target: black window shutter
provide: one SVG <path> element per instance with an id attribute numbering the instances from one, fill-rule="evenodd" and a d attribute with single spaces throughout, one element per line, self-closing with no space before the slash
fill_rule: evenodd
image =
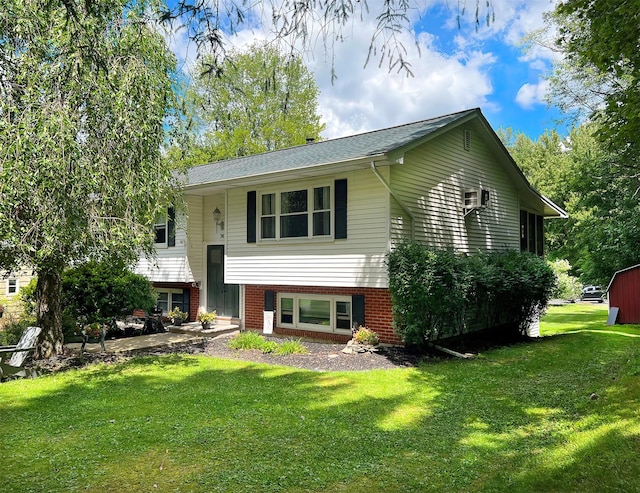
<path id="1" fill-rule="evenodd" d="M 168 247 L 175 247 L 175 208 L 168 208 L 167 218 L 167 243 Z"/>
<path id="2" fill-rule="evenodd" d="M 365 316 L 365 299 L 364 295 L 352 295 L 352 323 L 356 328 L 361 325 L 364 326 L 366 325 Z"/>
<path id="3" fill-rule="evenodd" d="M 334 187 L 335 219 L 335 233 L 334 235 L 335 239 L 343 239 L 347 238 L 347 179 L 340 179 L 335 181 Z"/>
<path id="4" fill-rule="evenodd" d="M 274 301 L 275 299 L 275 292 L 270 290 L 264 292 L 264 311 L 274 311 L 275 307 Z"/>
<path id="5" fill-rule="evenodd" d="M 183 311 L 187 313 L 190 311 L 190 289 L 183 289 L 183 294 L 182 311 Z"/>
<path id="6" fill-rule="evenodd" d="M 247 194 L 247 243 L 256 243 L 256 191 L 248 191 Z"/>

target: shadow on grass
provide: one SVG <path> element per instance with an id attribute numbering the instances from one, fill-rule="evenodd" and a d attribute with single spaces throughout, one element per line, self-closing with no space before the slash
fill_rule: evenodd
<path id="1" fill-rule="evenodd" d="M 363 491 L 632 491 L 640 489 L 637 455 L 640 432 L 637 376 L 639 344 L 610 334 L 580 333 L 489 351 L 475 360 L 428 363 L 413 369 L 348 373 L 320 373 L 202 357 L 176 355 L 138 358 L 125 363 L 89 369 L 27 382 L 33 389 L 28 394 L 11 396 L 12 383 L 0 389 L 0 409 L 3 425 L 20 431 L 2 442 L 3 491 L 143 491 Z"/>

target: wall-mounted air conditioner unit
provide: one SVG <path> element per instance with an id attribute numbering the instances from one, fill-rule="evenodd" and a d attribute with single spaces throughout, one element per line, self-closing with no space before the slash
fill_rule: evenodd
<path id="1" fill-rule="evenodd" d="M 463 202 L 463 207 L 465 216 L 469 213 L 474 210 L 484 209 L 488 207 L 490 202 L 490 191 L 480 188 L 474 188 L 472 189 L 468 189 L 464 191 Z"/>

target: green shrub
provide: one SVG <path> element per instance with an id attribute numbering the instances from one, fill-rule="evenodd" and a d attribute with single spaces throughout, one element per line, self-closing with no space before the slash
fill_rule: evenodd
<path id="1" fill-rule="evenodd" d="M 394 317 L 394 328 L 406 345 L 413 346 L 422 346 L 431 341 L 459 335 L 472 331 L 507 326 L 522 333 L 545 307 L 555 285 L 554 274 L 544 260 L 532 254 L 513 251 L 482 253 L 471 255 L 459 254 L 449 250 L 433 249 L 414 242 L 403 242 L 387 256 L 387 264 Z"/>
<path id="2" fill-rule="evenodd" d="M 36 325 L 36 320 L 30 317 L 27 317 L 9 321 L 4 324 L 3 328 L 0 332 L 0 346 L 13 345 L 17 344 L 23 332 L 27 327 Z"/>
<path id="3" fill-rule="evenodd" d="M 277 345 L 274 352 L 279 355 L 304 354 L 308 352 L 307 348 L 302 344 L 300 340 L 290 340 L 281 343 Z"/>
<path id="4" fill-rule="evenodd" d="M 245 350 L 252 349 L 257 349 L 261 350 L 263 346 L 266 341 L 264 337 L 256 332 L 254 331 L 248 330 L 242 332 L 230 339 L 228 344 L 230 348 L 235 349 L 241 349 Z"/>
<path id="5" fill-rule="evenodd" d="M 145 278 L 130 271 L 123 267 L 103 262 L 89 262 L 65 271 L 62 278 L 62 296 L 64 309 L 72 318 L 85 317 L 89 321 L 96 321 L 131 314 L 135 308 L 150 311 L 157 300 L 150 282 Z"/>
<path id="6" fill-rule="evenodd" d="M 28 316 L 35 317 L 36 311 L 36 295 L 35 295 L 37 283 L 37 278 L 32 278 L 28 284 L 20 288 L 19 296 L 23 306 L 24 313 Z"/>
<path id="7" fill-rule="evenodd" d="M 306 347 L 299 341 L 288 341 L 280 343 L 271 340 L 267 340 L 261 335 L 254 331 L 244 331 L 235 336 L 229 341 L 228 346 L 233 349 L 246 350 L 259 350 L 265 353 L 274 353 L 279 355 L 296 354 L 303 354 L 307 352 Z"/>
<path id="8" fill-rule="evenodd" d="M 269 341 L 265 340 L 262 345 L 259 349 L 264 353 L 276 353 L 278 349 L 279 346 L 277 342 L 273 341 Z"/>
<path id="9" fill-rule="evenodd" d="M 557 280 L 557 285 L 552 295 L 555 298 L 566 300 L 574 300 L 580 297 L 582 286 L 578 278 L 570 275 L 571 267 L 569 261 L 562 259 L 548 262 Z"/>
<path id="10" fill-rule="evenodd" d="M 389 276 L 389 286 L 393 302 L 394 322 L 396 330 L 405 343 L 410 346 L 421 346 L 427 341 L 439 339 L 461 331 L 464 326 L 466 301 L 471 281 L 464 257 L 451 251 L 430 249 L 416 242 L 402 242 L 387 256 L 387 265 Z"/>

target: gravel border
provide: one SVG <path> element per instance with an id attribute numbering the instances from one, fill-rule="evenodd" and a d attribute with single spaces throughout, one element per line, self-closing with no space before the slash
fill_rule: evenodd
<path id="1" fill-rule="evenodd" d="M 94 363 L 120 363 L 137 356 L 172 354 L 194 354 L 236 360 L 285 366 L 314 371 L 359 371 L 414 367 L 427 357 L 411 354 L 402 347 L 392 346 L 379 346 L 375 352 L 367 352 L 348 354 L 342 351 L 346 346 L 342 344 L 320 342 L 300 341 L 309 350 L 307 354 L 278 355 L 257 350 L 236 350 L 228 347 L 228 341 L 234 334 L 225 334 L 220 336 L 195 343 L 163 348 L 152 348 L 131 353 L 86 353 L 82 355 L 76 352 L 69 352 L 44 360 L 32 361 L 28 366 L 42 373 L 52 373 L 87 366 Z M 286 339 L 266 337 L 280 343 Z"/>

